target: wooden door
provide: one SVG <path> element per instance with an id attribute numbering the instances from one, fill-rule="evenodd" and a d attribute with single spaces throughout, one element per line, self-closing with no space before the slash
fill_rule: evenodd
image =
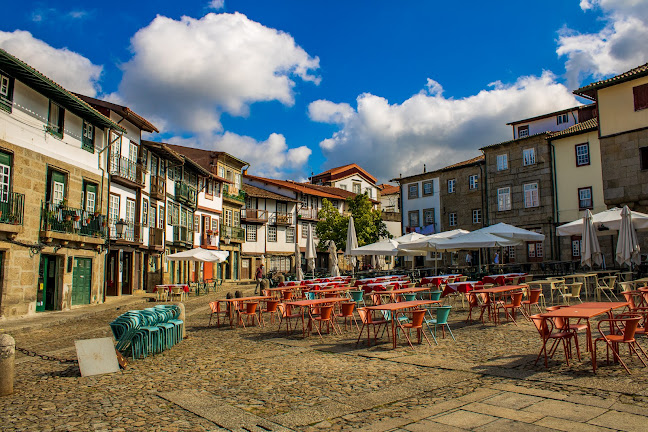
<path id="1" fill-rule="evenodd" d="M 241 275 L 241 279 L 245 280 L 246 279 L 251 279 L 251 259 L 249 258 L 243 258 L 241 262 L 241 268 L 242 266 Z"/>
<path id="2" fill-rule="evenodd" d="M 72 282 L 72 294 L 71 305 L 89 304 L 91 299 L 92 265 L 92 258 L 74 258 L 74 262 Z"/>

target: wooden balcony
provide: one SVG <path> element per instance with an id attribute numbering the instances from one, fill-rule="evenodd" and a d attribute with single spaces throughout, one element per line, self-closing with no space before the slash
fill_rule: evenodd
<path id="1" fill-rule="evenodd" d="M 151 227 L 149 230 L 149 248 L 159 251 L 164 251 L 164 230 L 160 228 L 155 228 Z"/>
<path id="2" fill-rule="evenodd" d="M 166 192 L 166 178 L 159 176 L 151 176 L 151 192 L 150 194 L 151 198 L 159 200 L 165 200 Z"/>
<path id="3" fill-rule="evenodd" d="M 300 219 L 310 220 L 314 220 L 314 221 L 318 220 L 318 209 L 316 208 L 302 208 L 298 210 L 298 214 Z"/>
<path id="4" fill-rule="evenodd" d="M 268 222 L 268 214 L 267 210 L 253 209 L 241 209 L 241 219 L 247 223 L 258 223 L 262 224 Z"/>
<path id="5" fill-rule="evenodd" d="M 292 225 L 293 223 L 293 217 L 292 213 L 282 213 L 276 212 L 275 215 L 275 224 L 278 225 Z"/>
<path id="6" fill-rule="evenodd" d="M 122 156 L 117 154 L 112 154 L 110 161 L 110 167 L 109 171 L 111 175 L 111 181 L 133 188 L 140 188 L 144 186 L 144 182 L 145 170 L 142 165 Z"/>

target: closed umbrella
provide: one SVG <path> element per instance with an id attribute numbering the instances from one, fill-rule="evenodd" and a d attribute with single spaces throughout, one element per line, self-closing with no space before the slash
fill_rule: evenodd
<path id="1" fill-rule="evenodd" d="M 295 244 L 295 260 L 296 276 L 296 280 L 301 281 L 304 279 L 304 275 L 301 266 L 301 254 L 299 244 L 297 241 Z"/>
<path id="2" fill-rule="evenodd" d="M 595 264 L 600 265 L 602 262 L 602 256 L 600 247 L 594 226 L 592 214 L 590 210 L 586 210 L 585 216 L 583 217 L 582 232 L 582 240 L 581 263 L 582 265 L 591 267 Z"/>
<path id="3" fill-rule="evenodd" d="M 633 264 L 640 264 L 640 248 L 633 222 L 633 217 L 632 213 L 628 207 L 624 206 L 621 213 L 621 221 L 618 238 L 616 253 L 616 261 L 621 265 L 627 264 L 629 267 Z"/>
<path id="4" fill-rule="evenodd" d="M 335 277 L 340 276 L 339 267 L 338 269 L 337 249 L 334 241 L 330 240 L 329 243 L 329 262 L 331 267 L 330 276 Z"/>
<path id="5" fill-rule="evenodd" d="M 356 264 L 356 260 L 355 256 L 352 256 L 352 250 L 358 247 L 357 238 L 354 223 L 353 216 L 349 216 L 349 218 L 346 243 L 345 256 L 349 257 L 349 260 L 352 267 L 352 275 L 354 275 L 354 271 Z"/>
<path id="6" fill-rule="evenodd" d="M 313 272 L 313 279 L 314 277 L 316 252 L 311 224 L 309 224 L 307 233 L 306 248 L 305 257 L 307 261 L 307 271 Z"/>

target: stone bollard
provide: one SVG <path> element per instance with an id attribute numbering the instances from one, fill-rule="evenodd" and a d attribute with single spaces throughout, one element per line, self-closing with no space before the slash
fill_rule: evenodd
<path id="1" fill-rule="evenodd" d="M 182 325 L 183 330 L 182 339 L 186 338 L 186 331 L 187 325 L 186 320 L 185 305 L 181 302 L 177 304 L 179 306 L 180 310 L 180 314 L 178 318 L 179 320 L 183 321 L 183 327 Z"/>
<path id="2" fill-rule="evenodd" d="M 13 393 L 15 360 L 15 342 L 14 338 L 7 334 L 2 334 L 0 337 L 0 396 L 5 396 Z"/>

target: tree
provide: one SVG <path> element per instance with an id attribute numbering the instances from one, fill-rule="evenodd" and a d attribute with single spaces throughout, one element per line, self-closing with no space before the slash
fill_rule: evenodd
<path id="1" fill-rule="evenodd" d="M 383 220 L 381 212 L 372 208 L 372 204 L 367 196 L 363 194 L 359 194 L 354 197 L 346 200 L 347 206 L 353 217 L 359 247 L 376 242 L 381 238 L 391 237 Z M 320 244 L 326 244 L 326 240 L 333 240 L 338 249 L 345 250 L 346 246 L 346 240 L 349 218 L 340 214 L 339 210 L 335 207 L 325 198 L 318 215 L 319 221 L 316 227 L 316 232 L 320 240 Z"/>

